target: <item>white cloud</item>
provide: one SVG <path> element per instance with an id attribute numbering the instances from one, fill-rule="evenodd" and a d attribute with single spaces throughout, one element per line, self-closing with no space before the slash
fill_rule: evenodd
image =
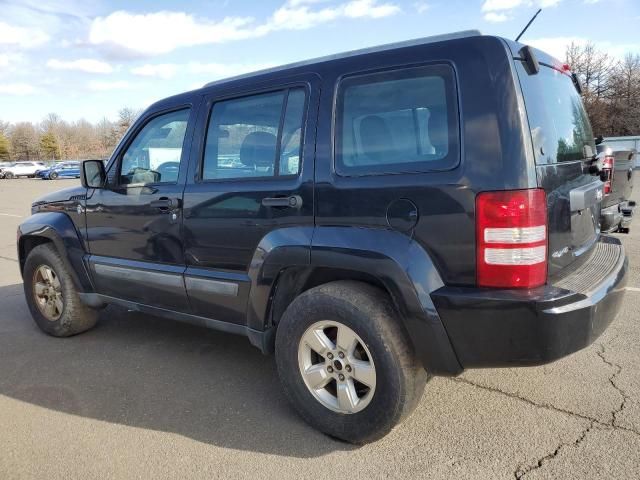
<path id="1" fill-rule="evenodd" d="M 380 18 L 396 14 L 401 10 L 397 5 L 379 0 L 351 0 L 343 3 L 314 8 L 317 3 L 326 3 L 312 0 L 289 0 L 261 24 L 251 17 L 227 17 L 217 21 L 199 18 L 183 12 L 162 11 L 145 14 L 136 14 L 125 11 L 117 11 L 105 17 L 96 17 L 90 25 L 88 40 L 90 44 L 107 49 L 113 54 L 123 54 L 149 56 L 168 53 L 182 47 L 221 43 L 263 36 L 274 31 L 306 29 L 341 18 Z"/>
<path id="2" fill-rule="evenodd" d="M 9 56 L 0 54 L 0 68 L 8 67 L 9 65 Z"/>
<path id="3" fill-rule="evenodd" d="M 89 90 L 98 91 L 103 91 L 122 90 L 131 88 L 131 84 L 126 81 L 90 81 L 88 85 Z"/>
<path id="4" fill-rule="evenodd" d="M 36 92 L 36 88 L 29 84 L 23 83 L 9 83 L 7 84 L 0 84 L 0 94 L 13 95 L 28 95 Z"/>
<path id="5" fill-rule="evenodd" d="M 107 16 L 94 19 L 90 27 L 89 40 L 91 44 L 104 46 L 145 55 L 154 55 L 168 53 L 177 48 L 247 38 L 252 31 L 244 28 L 252 19 L 236 17 L 228 17 L 219 22 L 200 22 L 191 15 L 181 12 L 172 12 L 164 11 L 146 14 L 134 14 L 124 11 L 117 11 Z"/>
<path id="6" fill-rule="evenodd" d="M 481 8 L 481 12 L 502 12 L 512 10 L 518 7 L 524 6 L 531 7 L 536 6 L 544 8 L 557 6 L 562 0 L 485 0 Z"/>
<path id="7" fill-rule="evenodd" d="M 67 70 L 80 71 L 90 73 L 96 73 L 107 74 L 113 72 L 113 67 L 108 63 L 93 59 L 81 59 L 68 61 L 64 61 L 56 59 L 50 59 L 46 65 L 50 68 L 58 70 Z"/>
<path id="8" fill-rule="evenodd" d="M 163 79 L 168 79 L 174 77 L 178 70 L 179 66 L 175 64 L 168 64 L 147 64 L 137 67 L 131 68 L 131 73 L 138 76 L 155 77 Z"/>
<path id="9" fill-rule="evenodd" d="M 429 3 L 422 1 L 418 1 L 413 4 L 414 8 L 416 9 L 417 13 L 421 14 L 424 13 L 430 9 L 431 7 Z"/>
<path id="10" fill-rule="evenodd" d="M 30 48 L 38 46 L 48 42 L 50 36 L 38 29 L 22 27 L 10 25 L 4 22 L 0 21 L 0 45 L 8 45 L 20 48 Z"/>
<path id="11" fill-rule="evenodd" d="M 588 39 L 577 37 L 549 37 L 547 38 L 541 38 L 529 40 L 526 43 L 543 51 L 553 56 L 558 59 L 563 60 L 565 57 L 567 46 L 571 44 L 572 42 L 578 45 L 583 45 L 587 43 Z"/>
<path id="12" fill-rule="evenodd" d="M 480 9 L 484 12 L 488 12 L 506 10 L 510 10 L 519 6 L 523 3 L 523 0 L 486 0 Z"/>
<path id="13" fill-rule="evenodd" d="M 232 64 L 190 62 L 187 66 L 187 71 L 193 74 L 205 74 L 212 79 L 223 78 L 261 70 L 269 68 L 274 66 L 274 63 Z"/>
<path id="14" fill-rule="evenodd" d="M 566 49 L 572 42 L 577 45 L 582 46 L 590 42 L 594 43 L 596 48 L 601 51 L 605 52 L 617 59 L 623 59 L 627 53 L 636 53 L 640 54 L 640 43 L 613 43 L 606 41 L 593 41 L 584 37 L 575 37 L 568 36 L 564 37 L 549 37 L 527 40 L 526 43 L 546 52 L 560 60 L 564 60 L 566 53 Z"/>
<path id="15" fill-rule="evenodd" d="M 509 18 L 507 14 L 501 13 L 492 12 L 488 12 L 484 14 L 484 19 L 489 22 L 494 23 L 498 23 L 507 21 Z"/>
<path id="16" fill-rule="evenodd" d="M 394 15 L 400 12 L 400 7 L 394 4 L 389 3 L 379 4 L 377 0 L 354 0 L 344 5 L 344 16 L 352 18 L 361 18 L 365 17 L 374 18 L 381 18 Z M 339 16 L 341 16 L 341 9 L 338 7 Z"/>
<path id="17" fill-rule="evenodd" d="M 541 8 L 556 7 L 562 0 L 540 0 L 538 3 Z"/>
<path id="18" fill-rule="evenodd" d="M 169 79 L 174 77 L 179 74 L 183 76 L 206 75 L 208 79 L 213 80 L 242 74 L 272 67 L 273 63 L 245 63 L 241 64 L 227 63 L 210 63 L 190 62 L 186 64 L 175 64 L 171 63 L 157 64 L 147 64 L 137 67 L 131 68 L 131 73 L 138 76 L 152 77 L 164 79 Z M 196 85 L 202 86 L 202 82 Z"/>

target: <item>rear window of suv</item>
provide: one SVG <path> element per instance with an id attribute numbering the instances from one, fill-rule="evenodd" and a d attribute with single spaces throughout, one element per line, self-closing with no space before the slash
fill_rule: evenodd
<path id="1" fill-rule="evenodd" d="M 595 143 L 590 123 L 579 94 L 569 76 L 549 67 L 541 65 L 539 73 L 529 75 L 521 61 L 515 61 L 523 93 L 530 129 L 537 164 L 551 164 L 559 162 L 582 160 L 596 153 Z"/>
<path id="2" fill-rule="evenodd" d="M 447 65 L 429 65 L 348 77 L 339 84 L 336 108 L 336 133 L 335 164 L 338 174 L 348 176 L 393 173 L 425 172 L 453 168 L 459 161 L 458 118 L 453 68 Z"/>

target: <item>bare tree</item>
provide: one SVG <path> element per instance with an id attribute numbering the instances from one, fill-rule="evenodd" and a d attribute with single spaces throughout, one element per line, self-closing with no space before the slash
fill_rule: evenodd
<path id="1" fill-rule="evenodd" d="M 21 122 L 12 126 L 10 130 L 9 137 L 11 144 L 12 155 L 17 159 L 30 160 L 34 160 L 39 158 L 39 137 L 38 132 L 34 126 L 28 122 Z"/>

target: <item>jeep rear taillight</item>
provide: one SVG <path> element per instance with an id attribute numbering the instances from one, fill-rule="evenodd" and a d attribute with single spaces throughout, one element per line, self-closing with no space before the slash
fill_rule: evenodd
<path id="1" fill-rule="evenodd" d="M 604 194 L 607 195 L 611 193 L 612 188 L 612 184 L 614 172 L 614 156 L 605 156 L 603 162 L 603 166 L 601 170 L 601 179 L 604 183 Z"/>
<path id="2" fill-rule="evenodd" d="M 547 266 L 547 212 L 545 191 L 541 189 L 520 190 L 489 192 L 481 192 L 476 199 L 477 267 L 477 285 L 484 287 L 515 288 L 532 288 L 546 284 Z"/>

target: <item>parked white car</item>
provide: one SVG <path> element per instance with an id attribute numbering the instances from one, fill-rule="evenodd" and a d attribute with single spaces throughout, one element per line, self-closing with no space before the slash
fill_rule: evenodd
<path id="1" fill-rule="evenodd" d="M 32 162 L 26 161 L 24 162 L 17 162 L 12 166 L 3 169 L 4 177 L 8 179 L 20 177 L 34 177 L 39 170 L 45 168 L 45 164 L 42 162 Z"/>

